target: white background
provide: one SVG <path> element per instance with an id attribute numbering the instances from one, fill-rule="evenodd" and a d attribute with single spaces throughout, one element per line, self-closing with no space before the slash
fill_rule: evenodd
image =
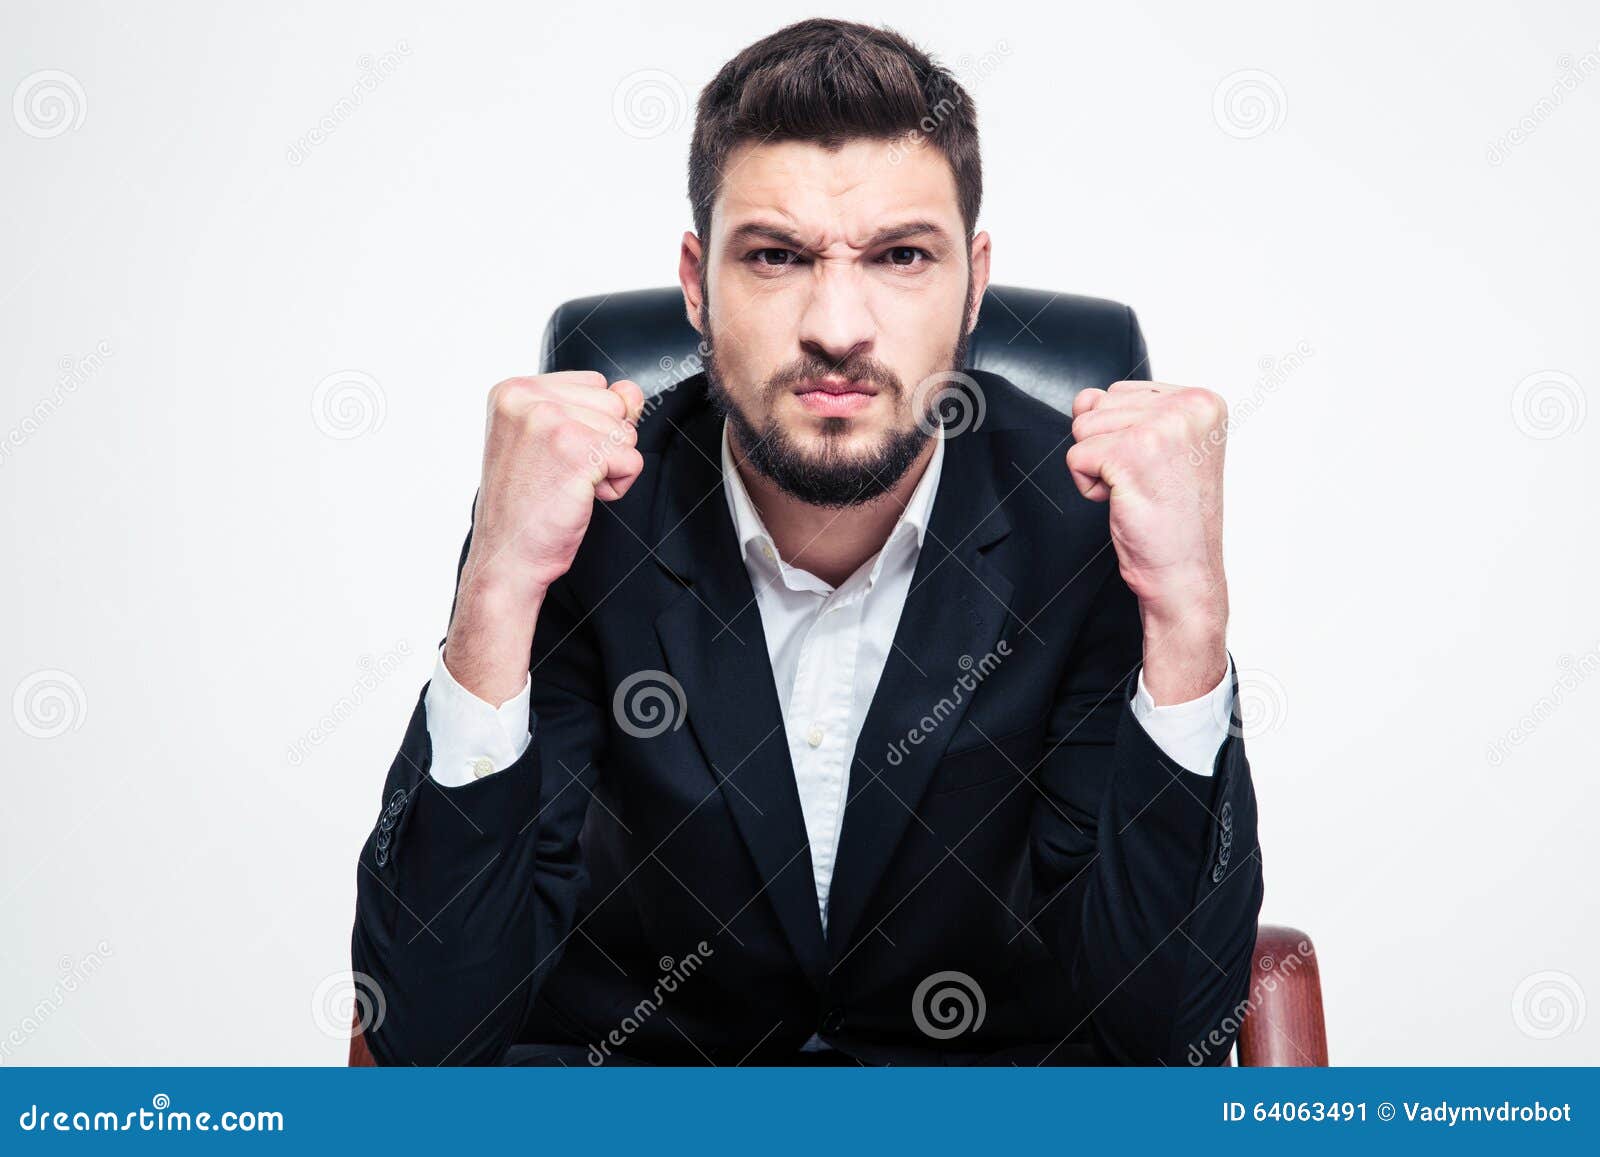
<path id="1" fill-rule="evenodd" d="M 347 968 L 357 852 L 444 622 L 475 480 L 485 391 L 501 377 L 534 370 L 543 321 L 567 297 L 674 281 L 692 97 L 747 42 L 813 10 L 796 4 L 343 4 L 173 5 L 165 14 L 58 0 L 6 5 L 0 24 L 0 97 L 47 69 L 69 74 L 67 121 L 0 106 L 0 480 L 6 536 L 0 671 L 0 1037 L 5 1063 L 341 1063 L 327 991 Z M 1600 303 L 1600 15 L 1591 4 L 1344 4 L 1317 14 L 1283 5 L 989 3 L 835 4 L 833 14 L 893 24 L 961 69 L 980 110 L 996 281 L 1114 297 L 1140 310 L 1159 379 L 1218 389 L 1241 415 L 1228 449 L 1232 647 L 1245 671 L 1267 888 L 1264 918 L 1303 926 L 1318 942 L 1336 1063 L 1600 1063 L 1600 938 L 1595 913 L 1600 604 L 1595 597 Z M 314 414 L 317 384 L 340 370 L 371 375 L 383 409 Z M 640 75 L 668 103 L 659 124 L 615 101 Z M 348 117 L 332 112 L 386 52 L 397 63 Z M 39 671 L 69 674 L 65 716 L 48 717 Z M 312 744 L 320 720 L 351 697 L 360 707 Z M 1302 346 L 1311 354 L 1263 387 L 1263 370 Z M 1241 82 L 1266 104 L 1217 101 Z"/>

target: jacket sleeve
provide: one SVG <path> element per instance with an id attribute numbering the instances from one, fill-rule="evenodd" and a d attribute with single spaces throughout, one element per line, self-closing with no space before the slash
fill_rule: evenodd
<path id="1" fill-rule="evenodd" d="M 381 809 L 359 855 L 352 960 L 357 985 L 369 1002 L 365 1039 L 378 1064 L 494 1064 L 514 1042 L 543 980 L 559 958 L 586 881 L 577 841 L 596 779 L 606 720 L 595 689 L 601 685 L 597 647 L 567 582 L 554 584 L 541 606 L 530 662 L 533 686 L 529 725 L 533 738 L 525 753 L 505 769 L 460 787 L 442 787 L 429 776 L 431 757 L 423 690 L 383 787 Z"/>
<path id="2" fill-rule="evenodd" d="M 1233 1042 L 1228 1028 L 1248 988 L 1262 887 L 1255 800 L 1236 707 L 1210 777 L 1190 773 L 1167 757 L 1134 718 L 1131 702 L 1143 648 L 1137 604 L 1112 559 L 1057 698 L 1038 781 L 1041 793 L 1030 832 L 1034 925 L 1068 973 L 1094 1038 L 1109 1062 L 1127 1064 L 1221 1064 Z"/>

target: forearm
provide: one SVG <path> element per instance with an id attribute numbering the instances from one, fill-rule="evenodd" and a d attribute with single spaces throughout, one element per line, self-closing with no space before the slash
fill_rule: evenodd
<path id="1" fill-rule="evenodd" d="M 524 1019 L 540 955 L 536 905 L 527 900 L 535 888 L 538 798 L 541 790 L 540 758 L 536 741 L 510 768 L 458 789 L 438 786 L 427 773 L 431 755 L 424 706 L 420 703 L 384 786 L 384 808 L 360 855 L 352 963 L 382 994 L 383 1019 L 367 1029 L 368 1045 L 381 1063 L 452 1064 L 493 1063 L 501 1056 Z"/>
<path id="2" fill-rule="evenodd" d="M 1231 739 L 1223 746 L 1215 777 L 1198 776 L 1171 763 L 1125 707 L 1113 751 L 1114 767 L 1095 825 L 1094 853 L 1053 930 L 1060 954 L 1085 1002 L 1098 1038 L 1111 1058 L 1122 1063 L 1188 1063 L 1189 1044 L 1222 1025 L 1246 989 L 1261 894 L 1261 866 L 1257 848 L 1255 801 L 1241 739 Z"/>

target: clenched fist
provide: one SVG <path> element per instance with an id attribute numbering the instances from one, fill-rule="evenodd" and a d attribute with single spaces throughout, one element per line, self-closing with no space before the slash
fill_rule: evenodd
<path id="1" fill-rule="evenodd" d="M 503 381 L 490 390 L 481 483 L 476 503 L 472 541 L 458 584 L 456 610 L 446 642 L 445 662 L 458 683 L 494 705 L 513 697 L 523 686 L 538 610 L 551 583 L 568 570 L 588 528 L 596 499 L 611 501 L 623 496 L 642 471 L 635 424 L 643 409 L 643 392 L 631 381 L 608 382 L 597 372 L 569 371 Z"/>
<path id="2" fill-rule="evenodd" d="M 1085 389 L 1073 400 L 1073 441 L 1065 460 L 1079 491 L 1092 500 L 1109 502 L 1110 531 L 1123 578 L 1138 600 L 1144 627 L 1144 678 L 1158 705 L 1182 702 L 1208 693 L 1226 671 L 1225 631 L 1228 607 L 1222 548 L 1222 493 L 1226 406 L 1220 397 L 1206 390 L 1140 381 L 1118 381 L 1105 390 Z"/>

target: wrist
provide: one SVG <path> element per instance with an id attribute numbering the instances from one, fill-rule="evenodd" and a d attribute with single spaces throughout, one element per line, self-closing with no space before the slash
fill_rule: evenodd
<path id="1" fill-rule="evenodd" d="M 1143 674 L 1145 686 L 1158 707 L 1187 702 L 1210 693 L 1224 677 L 1227 669 L 1226 631 L 1227 610 L 1225 593 L 1220 601 L 1212 599 L 1180 608 L 1162 605 L 1140 606 L 1143 631 Z"/>
<path id="2" fill-rule="evenodd" d="M 486 583 L 464 583 L 458 588 L 456 605 L 447 635 L 443 657 L 449 674 L 465 689 L 490 704 L 503 703 L 521 692 L 528 674 L 532 643 L 544 590 L 531 591 Z"/>

